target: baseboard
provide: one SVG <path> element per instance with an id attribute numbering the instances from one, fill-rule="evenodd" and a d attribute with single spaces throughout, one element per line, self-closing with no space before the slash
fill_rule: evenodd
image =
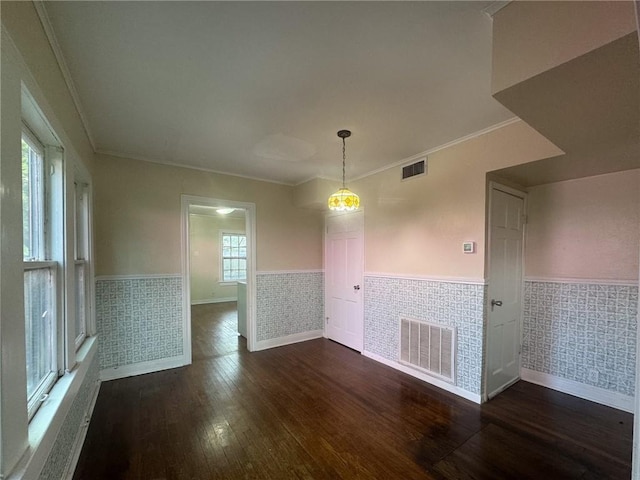
<path id="1" fill-rule="evenodd" d="M 72 480 L 81 452 L 88 430 L 89 425 L 98 396 L 100 388 L 100 381 L 98 381 L 91 395 L 84 418 L 84 420 L 80 426 L 76 436 L 66 468 L 62 478 L 68 480 Z"/>
<path id="2" fill-rule="evenodd" d="M 191 305 L 211 304 L 214 303 L 237 302 L 237 296 L 235 297 L 224 297 L 216 298 L 204 299 L 195 301 L 191 301 Z"/>
<path id="3" fill-rule="evenodd" d="M 320 338 L 323 336 L 323 330 L 314 330 L 316 331 L 303 332 L 286 336 L 256 342 L 254 351 L 258 351 L 273 348 L 310 340 Z"/>
<path id="4" fill-rule="evenodd" d="M 449 392 L 478 404 L 482 403 L 482 398 L 480 394 L 475 394 L 433 377 L 394 361 L 392 361 L 372 352 L 363 351 L 362 354 L 371 359 L 407 374 Z"/>
<path id="5" fill-rule="evenodd" d="M 150 373 L 188 365 L 190 363 L 184 355 L 178 357 L 174 357 L 144 362 L 116 367 L 104 369 L 100 371 L 100 381 L 106 381 Z"/>
<path id="6" fill-rule="evenodd" d="M 634 413 L 634 397 L 618 393 L 555 376 L 550 374 L 539 372 L 533 370 L 521 368 L 521 379 L 525 381 L 539 385 L 587 400 L 631 413 Z"/>

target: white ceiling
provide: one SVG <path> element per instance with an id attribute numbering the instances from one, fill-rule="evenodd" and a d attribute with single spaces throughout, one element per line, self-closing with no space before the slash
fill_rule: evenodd
<path id="1" fill-rule="evenodd" d="M 481 11 L 491 2 L 99 2 L 66 2 L 46 2 L 46 10 L 72 78 L 96 150 L 128 157 L 183 165 L 292 184 L 318 176 L 338 179 L 341 174 L 341 143 L 335 132 L 345 128 L 354 132 L 347 142 L 347 181 L 512 118 L 513 114 L 491 97 L 491 19 Z"/>

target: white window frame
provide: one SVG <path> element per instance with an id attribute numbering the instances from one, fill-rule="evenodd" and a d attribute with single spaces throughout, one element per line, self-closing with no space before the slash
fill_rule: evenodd
<path id="1" fill-rule="evenodd" d="M 41 198 L 39 198 L 39 209 L 42 216 L 42 226 L 37 239 L 33 242 L 37 244 L 37 252 L 31 252 L 31 257 L 27 259 L 23 259 L 25 262 L 30 261 L 41 261 L 49 257 L 50 251 L 49 246 L 46 241 L 46 232 L 49 228 L 48 221 L 48 205 L 47 198 L 48 190 L 46 174 L 47 170 L 44 147 L 40 141 L 31 131 L 26 124 L 23 124 L 22 132 L 23 142 L 26 138 L 26 142 L 29 146 L 41 159 L 41 164 L 40 175 L 42 179 L 42 187 Z M 30 235 L 33 239 L 33 234 Z"/>
<path id="2" fill-rule="evenodd" d="M 64 357 L 64 314 L 62 298 L 64 281 L 62 268 L 58 268 L 62 265 L 63 254 L 61 247 L 64 241 L 63 227 L 64 181 L 61 150 L 56 147 L 45 147 L 27 125 L 23 124 L 22 137 L 32 150 L 41 156 L 42 206 L 41 228 L 38 252 L 32 252 L 32 257 L 23 260 L 24 273 L 35 270 L 49 270 L 51 277 L 51 312 L 46 312 L 52 316 L 50 345 L 50 372 L 43 377 L 35 390 L 29 395 L 26 390 L 28 419 L 31 420 L 40 406 L 47 398 L 49 392 L 63 373 Z M 25 328 L 27 319 L 25 310 Z"/>
<path id="3" fill-rule="evenodd" d="M 49 392 L 57 381 L 59 377 L 58 361 L 59 353 L 57 338 L 58 322 L 56 317 L 52 325 L 53 329 L 50 348 L 51 363 L 55 368 L 42 378 L 39 384 L 29 397 L 27 394 L 27 408 L 29 421 L 31 420 L 40 406 L 47 398 Z M 24 262 L 24 272 L 35 270 L 49 270 L 52 278 L 52 300 L 53 314 L 57 317 L 56 313 L 57 309 L 56 295 L 57 289 L 57 266 L 56 262 L 46 261 L 28 261 Z"/>
<path id="4" fill-rule="evenodd" d="M 241 235 L 245 237 L 245 245 L 247 240 L 246 232 L 237 230 L 220 230 L 219 241 L 219 255 L 220 279 L 219 284 L 224 286 L 225 285 L 236 285 L 238 281 L 246 281 L 247 269 L 245 262 L 245 279 L 231 280 L 226 280 L 224 274 L 224 258 L 244 258 L 247 263 L 247 256 L 243 257 L 225 257 L 223 254 L 223 236 L 235 235 L 237 236 Z"/>
<path id="5" fill-rule="evenodd" d="M 89 277 L 90 225 L 89 221 L 90 211 L 89 207 L 90 201 L 89 184 L 76 180 L 74 184 L 74 259 L 73 284 L 74 290 L 74 317 L 73 330 L 75 349 L 76 353 L 84 342 L 87 336 L 91 305 L 91 290 L 89 286 Z M 81 272 L 82 285 L 78 285 L 78 268 Z M 82 309 L 77 308 L 81 303 Z M 76 177 L 80 176 L 76 173 Z"/>

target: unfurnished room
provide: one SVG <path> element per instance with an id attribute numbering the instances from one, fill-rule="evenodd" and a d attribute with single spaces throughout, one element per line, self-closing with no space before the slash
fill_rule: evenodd
<path id="1" fill-rule="evenodd" d="M 525 479 L 640 480 L 640 441 L 637 394 L 640 221 L 640 1 L 4 1 L 0 1 L 0 479 L 98 480 L 103 479 L 391 479 L 480 480 Z"/>

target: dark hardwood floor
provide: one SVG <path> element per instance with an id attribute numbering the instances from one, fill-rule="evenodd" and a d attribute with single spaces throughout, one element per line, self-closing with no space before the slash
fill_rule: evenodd
<path id="1" fill-rule="evenodd" d="M 331 341 L 320 339 L 255 353 L 247 353 L 244 340 L 235 333 L 235 303 L 193 307 L 193 362 L 192 366 L 103 383 L 74 479 L 352 479 L 630 479 L 632 439 L 632 415 L 521 381 L 481 407 L 364 357 Z"/>

